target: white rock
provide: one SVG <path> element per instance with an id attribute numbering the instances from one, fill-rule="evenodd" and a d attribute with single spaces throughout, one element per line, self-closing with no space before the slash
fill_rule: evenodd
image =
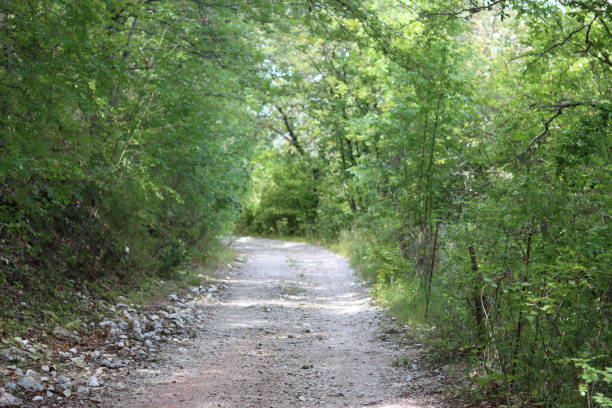
<path id="1" fill-rule="evenodd" d="M 77 393 L 81 395 L 89 394 L 90 390 L 89 387 L 81 386 L 80 385 L 77 389 Z"/>
<path id="2" fill-rule="evenodd" d="M 57 379 L 59 383 L 68 383 L 72 380 L 68 377 L 63 375 L 59 375 Z"/>
<path id="3" fill-rule="evenodd" d="M 72 386 L 72 383 L 70 382 L 65 382 L 67 383 L 62 383 L 58 385 L 59 388 L 63 390 L 70 390 Z"/>
<path id="4" fill-rule="evenodd" d="M 94 375 L 90 377 L 87 383 L 88 386 L 91 387 L 99 387 L 100 385 L 98 378 Z"/>
<path id="5" fill-rule="evenodd" d="M 136 339 L 141 340 L 144 338 L 143 335 L 142 331 L 140 327 L 135 327 L 134 331 L 133 329 L 134 336 Z"/>
<path id="6" fill-rule="evenodd" d="M 9 347 L 11 348 L 4 349 L 0 352 L 0 356 L 4 359 L 10 362 L 25 362 L 26 360 L 23 356 L 24 352 L 21 350 L 15 347 Z"/>
<path id="7" fill-rule="evenodd" d="M 112 389 L 113 388 L 120 391 L 126 389 L 126 385 L 122 382 L 117 382 L 112 385 Z"/>
<path id="8" fill-rule="evenodd" d="M 32 401 L 42 401 L 43 399 L 43 397 L 41 396 L 36 396 L 34 397 L 33 397 Z"/>
<path id="9" fill-rule="evenodd" d="M 20 406 L 23 402 L 21 399 L 11 394 L 4 391 L 4 390 L 0 389 L 0 407 L 16 407 Z"/>
<path id="10" fill-rule="evenodd" d="M 33 370 L 27 369 L 25 375 L 37 380 L 39 380 L 41 376 L 39 373 Z"/>
<path id="11" fill-rule="evenodd" d="M 110 359 L 106 359 L 102 360 L 101 365 L 105 367 L 114 369 L 116 368 L 125 367 L 126 363 L 122 360 L 114 358 Z"/>
<path id="12" fill-rule="evenodd" d="M 65 389 L 62 394 L 66 397 L 70 397 L 72 395 L 72 391 L 69 389 Z"/>
<path id="13" fill-rule="evenodd" d="M 44 390 L 44 386 L 41 384 L 37 382 L 31 377 L 26 375 L 22 377 L 17 381 L 17 385 L 23 389 L 27 391 L 36 392 L 40 392 Z"/>
<path id="14" fill-rule="evenodd" d="M 16 407 L 20 406 L 23 402 L 23 401 L 15 396 L 4 391 L 0 391 L 0 407 Z"/>
<path id="15" fill-rule="evenodd" d="M 101 328 L 105 328 L 109 327 L 112 328 L 116 327 L 116 323 L 112 321 L 103 321 L 98 324 Z"/>
<path id="16" fill-rule="evenodd" d="M 72 358 L 70 359 L 75 366 L 83 368 L 86 364 L 84 358 L 80 356 L 78 357 Z"/>

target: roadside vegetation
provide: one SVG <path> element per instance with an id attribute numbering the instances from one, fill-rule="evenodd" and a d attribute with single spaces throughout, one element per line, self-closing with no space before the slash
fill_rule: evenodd
<path id="1" fill-rule="evenodd" d="M 147 296 L 157 289 L 149 282 L 190 280 L 189 269 L 218 257 L 221 238 L 233 230 L 260 235 L 308 236 L 340 247 L 374 287 L 380 299 L 407 322 L 429 327 L 440 355 L 468 362 L 476 391 L 472 396 L 508 405 L 558 407 L 611 407 L 610 257 L 611 57 L 612 6 L 608 0 L 400 0 L 274 2 L 259 0 L 225 2 L 126 0 L 24 0 L 0 2 L 0 338 L 57 325 L 79 327 L 79 313 L 98 313 L 82 306 L 94 297 Z"/>
<path id="2" fill-rule="evenodd" d="M 291 38 L 270 44 L 276 94 L 263 113 L 276 146 L 262 149 L 254 157 L 253 181 L 241 222 L 242 230 L 257 234 L 303 235 L 333 243 L 349 256 L 356 268 L 372 283 L 377 298 L 405 322 L 428 328 L 438 357 L 466 362 L 472 383 L 472 398 L 495 400 L 507 406 L 611 407 L 610 314 L 610 182 L 610 3 L 594 1 L 372 2 L 350 17 L 291 28 Z"/>
<path id="3" fill-rule="evenodd" d="M 240 12 L 224 7 L 203 8 L 198 2 L 101 1 L 32 1 L 0 2 L 0 278 L 1 336 L 39 330 L 48 323 L 78 324 L 78 314 L 88 310 L 82 299 L 111 299 L 139 289 L 154 280 L 181 281 L 191 264 L 212 263 L 220 250 L 219 237 L 229 230 L 248 177 L 246 166 L 255 132 L 253 108 L 246 101 L 260 56 L 249 39 L 252 25 L 266 16 L 253 12 L 259 5 L 245 1 Z"/>

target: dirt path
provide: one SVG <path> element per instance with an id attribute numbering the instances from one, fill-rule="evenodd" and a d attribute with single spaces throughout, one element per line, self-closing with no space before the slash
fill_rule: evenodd
<path id="1" fill-rule="evenodd" d="M 432 390 L 418 388 L 430 384 L 422 379 L 428 376 L 409 363 L 400 367 L 392 367 L 393 361 L 410 355 L 410 346 L 401 346 L 385 340 L 380 325 L 382 313 L 370 305 L 366 292 L 344 258 L 316 246 L 263 239 L 241 238 L 235 244 L 236 250 L 249 261 L 230 279 L 229 287 L 217 303 L 210 308 L 210 319 L 193 348 L 176 350 L 162 370 L 140 371 L 126 396 L 112 402 L 112 406 L 128 408 L 289 407 L 351 407 L 416 408 L 443 407 L 442 403 L 431 396 Z"/>

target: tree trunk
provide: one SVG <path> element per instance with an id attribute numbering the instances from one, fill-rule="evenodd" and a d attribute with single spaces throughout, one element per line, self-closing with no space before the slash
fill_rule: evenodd
<path id="1" fill-rule="evenodd" d="M 478 337 L 478 347 L 480 347 L 485 338 L 485 329 L 484 325 L 485 315 L 484 316 L 485 308 L 483 297 L 481 294 L 482 278 L 478 271 L 478 267 L 476 253 L 474 246 L 470 245 L 468 249 L 470 257 L 471 269 L 474 274 L 474 281 L 472 289 L 472 299 L 474 310 L 474 315 L 476 320 Z"/>

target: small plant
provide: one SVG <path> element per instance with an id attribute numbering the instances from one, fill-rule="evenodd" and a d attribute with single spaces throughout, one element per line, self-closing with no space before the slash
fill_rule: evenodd
<path id="1" fill-rule="evenodd" d="M 393 361 L 391 364 L 394 367 L 398 367 L 405 366 L 409 364 L 409 360 L 406 358 L 401 358 Z"/>

